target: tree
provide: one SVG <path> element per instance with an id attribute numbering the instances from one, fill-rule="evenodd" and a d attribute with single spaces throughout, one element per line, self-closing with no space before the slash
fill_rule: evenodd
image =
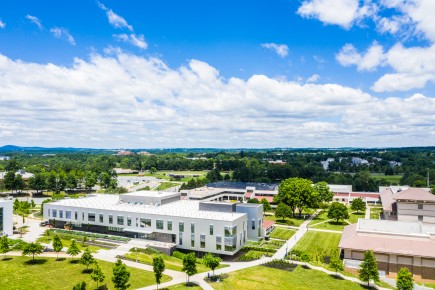
<path id="1" fill-rule="evenodd" d="M 157 287 L 158 290 L 158 285 L 160 284 L 163 273 L 165 269 L 165 264 L 163 258 L 160 256 L 156 256 L 158 257 L 153 257 L 153 269 L 156 281 Z"/>
<path id="2" fill-rule="evenodd" d="M 97 284 L 97 289 L 99 283 L 104 281 L 105 277 L 105 275 L 102 270 L 99 266 L 98 263 L 95 262 L 95 266 L 91 275 L 92 280 L 94 280 Z"/>
<path id="3" fill-rule="evenodd" d="M 15 213 L 21 216 L 23 221 L 23 225 L 25 222 L 25 217 L 27 217 L 30 213 L 30 208 L 31 206 L 29 202 L 25 201 L 18 201 L 16 204 L 14 201 L 14 207 Z"/>
<path id="4" fill-rule="evenodd" d="M 222 260 L 220 259 L 222 258 L 217 257 L 210 253 L 208 253 L 202 258 L 202 262 L 204 265 L 212 270 L 212 274 L 214 277 L 214 271 L 220 264 Z"/>
<path id="5" fill-rule="evenodd" d="M 33 199 L 32 199 L 30 203 L 30 206 L 32 209 L 36 207 L 36 205 Z"/>
<path id="6" fill-rule="evenodd" d="M 42 192 L 46 187 L 45 177 L 42 173 L 38 173 L 33 176 L 29 178 L 29 187 L 34 190 L 36 190 L 37 193 Z"/>
<path id="7" fill-rule="evenodd" d="M 360 198 L 357 198 L 352 200 L 351 209 L 357 211 L 357 214 L 360 211 L 364 211 L 366 209 L 366 205 L 364 201 Z"/>
<path id="8" fill-rule="evenodd" d="M 112 281 L 116 289 L 120 289 L 123 290 L 127 289 L 130 285 L 129 283 L 130 273 L 126 267 L 119 258 L 113 268 L 113 274 Z"/>
<path id="9" fill-rule="evenodd" d="M 263 210 L 266 211 L 270 211 L 272 208 L 269 202 L 266 198 L 262 198 L 260 202 L 263 206 Z"/>
<path id="10" fill-rule="evenodd" d="M 7 190 L 11 190 L 12 192 L 16 189 L 15 184 L 16 186 L 15 179 L 15 172 L 11 171 L 8 171 L 4 177 L 4 185 Z"/>
<path id="11" fill-rule="evenodd" d="M 414 289 L 414 284 L 412 271 L 411 273 L 408 269 L 409 268 L 403 267 L 399 270 L 399 271 L 397 275 L 396 282 L 396 286 L 398 290 L 410 290 Z"/>
<path id="12" fill-rule="evenodd" d="M 72 239 L 71 242 L 71 244 L 66 253 L 71 256 L 73 257 L 77 256 L 80 252 L 80 250 L 77 244 L 75 239 Z"/>
<path id="13" fill-rule="evenodd" d="M 0 240 L 0 254 L 1 252 L 4 256 L 3 257 L 4 260 L 6 257 L 6 253 L 9 252 L 10 248 L 9 241 L 6 235 L 3 235 Z"/>
<path id="14" fill-rule="evenodd" d="M 182 271 L 186 273 L 187 277 L 187 283 L 188 285 L 189 281 L 190 276 L 195 275 L 197 272 L 196 261 L 196 257 L 194 253 L 193 252 L 189 252 L 191 253 L 186 254 L 183 259 L 183 266 Z"/>
<path id="15" fill-rule="evenodd" d="M 329 208 L 328 211 L 327 217 L 331 219 L 336 219 L 336 223 L 337 222 L 341 219 L 347 219 L 349 216 L 348 211 L 345 205 L 338 202 L 333 202 Z"/>
<path id="16" fill-rule="evenodd" d="M 360 269 L 359 278 L 363 281 L 368 283 L 368 287 L 371 279 L 375 281 L 379 281 L 378 265 L 377 264 L 376 259 L 372 250 L 369 250 L 364 253 L 364 259 L 360 266 Z"/>
<path id="17" fill-rule="evenodd" d="M 32 261 L 34 261 L 35 254 L 36 255 L 43 253 L 43 251 L 44 247 L 39 243 L 36 243 L 32 242 L 25 245 L 24 245 L 22 253 L 23 256 L 28 255 L 32 255 Z"/>
<path id="18" fill-rule="evenodd" d="M 278 218 L 284 219 L 292 216 L 292 214 L 291 210 L 289 206 L 283 203 L 279 203 L 275 211 L 275 215 L 277 219 Z"/>
<path id="19" fill-rule="evenodd" d="M 62 250 L 63 246 L 63 244 L 60 238 L 56 233 L 53 238 L 53 243 L 52 241 L 54 251 L 57 253 L 57 258 L 58 260 L 58 255 L 61 250 Z"/>
<path id="20" fill-rule="evenodd" d="M 300 258 L 301 261 L 305 263 L 305 267 L 307 265 L 307 261 L 308 263 L 311 259 L 310 256 L 306 253 L 302 253 L 299 258 Z"/>
<path id="21" fill-rule="evenodd" d="M 15 177 L 14 184 L 15 182 L 15 188 L 18 192 L 19 191 L 23 190 L 25 186 L 24 181 L 22 178 L 22 175 L 18 174 Z"/>
<path id="22" fill-rule="evenodd" d="M 86 282 L 82 281 L 84 282 L 79 282 L 78 284 L 74 285 L 73 290 L 86 290 Z"/>
<path id="23" fill-rule="evenodd" d="M 87 270 L 89 269 L 89 265 L 91 265 L 95 261 L 89 249 L 90 248 L 86 248 L 81 257 L 79 261 L 80 264 L 85 265 Z"/>
<path id="24" fill-rule="evenodd" d="M 336 272 L 336 276 L 338 275 L 338 271 L 343 271 L 344 269 L 343 263 L 340 259 L 338 255 L 334 254 L 335 255 L 332 255 L 329 266 Z"/>
<path id="25" fill-rule="evenodd" d="M 246 202 L 249 203 L 259 204 L 260 202 L 257 198 L 254 198 L 250 199 Z"/>
<path id="26" fill-rule="evenodd" d="M 318 193 L 318 197 L 320 202 L 328 202 L 332 201 L 334 195 L 333 193 L 326 182 L 316 182 L 318 183 L 314 184 L 314 191 Z"/>
<path id="27" fill-rule="evenodd" d="M 279 186 L 278 193 L 275 197 L 275 202 L 278 203 L 282 202 L 290 207 L 293 215 L 294 215 L 296 209 L 298 209 L 300 218 L 302 215 L 302 210 L 306 207 L 317 207 L 319 202 L 319 194 L 315 191 L 311 181 L 307 179 L 295 177 L 283 180 Z"/>

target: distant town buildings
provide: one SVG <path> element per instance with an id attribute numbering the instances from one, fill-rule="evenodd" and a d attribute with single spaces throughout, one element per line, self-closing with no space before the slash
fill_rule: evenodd
<path id="1" fill-rule="evenodd" d="M 10 159 L 10 157 L 8 156 L 0 156 L 0 160 L 2 161 L 6 161 Z"/>

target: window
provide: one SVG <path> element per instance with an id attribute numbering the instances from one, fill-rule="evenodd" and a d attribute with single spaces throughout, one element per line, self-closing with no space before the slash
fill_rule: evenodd
<path id="1" fill-rule="evenodd" d="M 82 212 L 82 219 L 84 222 L 85 218 L 85 214 L 86 213 Z"/>
<path id="2" fill-rule="evenodd" d="M 252 230 L 255 230 L 255 220 L 252 220 Z"/>
<path id="3" fill-rule="evenodd" d="M 201 234 L 200 237 L 200 248 L 205 248 L 205 241 L 206 243 L 205 238 L 205 234 Z"/>
<path id="4" fill-rule="evenodd" d="M 113 215 L 109 215 L 109 224 L 113 224 Z"/>
<path id="5" fill-rule="evenodd" d="M 184 222 L 179 222 L 179 232 L 184 232 Z"/>
<path id="6" fill-rule="evenodd" d="M 141 218 L 140 221 L 140 227 L 144 228 L 151 227 L 151 219 L 147 219 Z"/>
<path id="7" fill-rule="evenodd" d="M 88 221 L 95 222 L 95 213 L 88 213 Z"/>
<path id="8" fill-rule="evenodd" d="M 123 228 L 113 227 L 108 227 L 108 231 L 117 232 L 123 232 Z"/>
<path id="9" fill-rule="evenodd" d="M 52 217 L 55 218 L 57 217 L 57 210 L 52 209 Z"/>
<path id="10" fill-rule="evenodd" d="M 182 233 L 179 233 L 179 245 L 182 245 L 183 243 Z"/>
<path id="11" fill-rule="evenodd" d="M 236 235 L 237 231 L 237 226 L 225 226 L 225 237 L 234 237 Z"/>
<path id="12" fill-rule="evenodd" d="M 419 215 L 418 217 L 418 221 L 423 221 L 423 216 Z"/>
<path id="13" fill-rule="evenodd" d="M 191 232 L 192 234 L 195 233 L 195 224 L 193 223 L 191 223 Z"/>
<path id="14" fill-rule="evenodd" d="M 74 212 L 74 216 L 75 220 L 78 220 L 78 212 Z"/>
<path id="15" fill-rule="evenodd" d="M 418 204 L 418 209 L 421 210 L 423 209 L 423 204 Z"/>
<path id="16" fill-rule="evenodd" d="M 2 234 L 3 230 L 3 208 L 0 208 L 0 231 Z"/>
<path id="17" fill-rule="evenodd" d="M 160 230 L 163 230 L 164 226 L 164 221 L 162 220 L 156 220 L 156 228 Z"/>
<path id="18" fill-rule="evenodd" d="M 117 216 L 117 224 L 120 225 L 124 225 L 124 217 L 122 216 Z"/>
<path id="19" fill-rule="evenodd" d="M 225 226 L 225 251 L 227 251 L 232 252 L 236 250 L 237 240 L 237 226 Z"/>
<path id="20" fill-rule="evenodd" d="M 191 247 L 195 247 L 195 235 L 193 234 L 191 234 Z"/>
<path id="21" fill-rule="evenodd" d="M 214 233 L 214 227 L 211 223 L 210 228 L 210 235 L 213 235 Z"/>
<path id="22" fill-rule="evenodd" d="M 132 222 L 131 217 L 127 217 L 127 226 L 131 226 Z"/>
<path id="23" fill-rule="evenodd" d="M 65 218 L 67 219 L 71 219 L 71 211 L 65 211 Z"/>
<path id="24" fill-rule="evenodd" d="M 59 218 L 63 218 L 63 210 L 59 210 Z"/>
<path id="25" fill-rule="evenodd" d="M 167 229 L 168 231 L 172 231 L 172 221 L 167 221 Z"/>
<path id="26" fill-rule="evenodd" d="M 104 219 L 103 214 L 99 214 L 99 222 L 102 223 L 104 222 Z"/>
<path id="27" fill-rule="evenodd" d="M 216 236 L 216 250 L 221 250 L 222 248 L 222 238 L 220 236 Z"/>

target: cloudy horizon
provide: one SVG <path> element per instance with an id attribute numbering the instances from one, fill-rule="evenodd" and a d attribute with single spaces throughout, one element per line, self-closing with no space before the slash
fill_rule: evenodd
<path id="1" fill-rule="evenodd" d="M 21 9 L 18 4 L 10 10 L 0 9 L 0 53 L 0 146 L 10 144 L 22 146 L 101 148 L 204 148 L 377 147 L 435 146 L 435 97 L 433 93 L 435 78 L 435 20 L 428 11 L 435 11 L 435 4 L 429 0 L 398 1 L 308 0 L 297 4 L 281 3 L 287 7 L 288 16 L 271 4 L 268 9 L 279 14 L 277 21 L 293 21 L 305 30 L 294 36 L 285 29 L 253 36 L 241 28 L 243 21 L 232 23 L 234 32 L 212 30 L 217 28 L 206 22 L 209 40 L 202 33 L 186 36 L 192 39 L 179 39 L 151 25 L 147 26 L 140 10 L 107 1 L 88 4 L 86 16 L 98 23 L 93 28 L 69 18 L 52 19 L 39 8 Z M 330 39 L 306 39 L 305 33 L 327 33 Z M 256 20 L 261 14 L 261 7 L 254 2 Z M 27 48 L 23 44 L 33 42 L 34 47 Z"/>

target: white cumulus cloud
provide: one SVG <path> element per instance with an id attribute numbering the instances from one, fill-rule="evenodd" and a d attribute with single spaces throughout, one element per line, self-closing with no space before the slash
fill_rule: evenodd
<path id="1" fill-rule="evenodd" d="M 148 58 L 125 53 L 118 48 L 109 48 L 108 55 L 92 54 L 87 60 L 76 58 L 72 66 L 26 62 L 0 55 L 0 136 L 5 144 L 53 146 L 78 146 L 111 148 L 116 147 L 138 148 L 161 147 L 274 147 L 278 146 L 303 147 L 365 146 L 424 145 L 435 144 L 435 134 L 428 136 L 427 131 L 435 131 L 435 98 L 422 95 L 414 95 L 407 98 L 378 98 L 361 90 L 336 84 L 301 84 L 290 81 L 274 79 L 264 75 L 253 75 L 246 80 L 235 78 L 223 79 L 217 69 L 202 61 L 192 60 L 179 68 L 171 68 L 158 58 Z"/>
<path id="2" fill-rule="evenodd" d="M 383 47 L 375 42 L 370 46 L 364 54 L 359 53 L 355 47 L 351 44 L 346 44 L 340 51 L 336 56 L 337 61 L 343 66 L 347 66 L 356 65 L 359 71 L 372 71 L 384 63 L 385 57 Z"/>
<path id="3" fill-rule="evenodd" d="M 268 49 L 273 51 L 283 58 L 287 56 L 288 54 L 288 46 L 283 44 L 269 43 L 262 43 L 261 46 Z"/>
<path id="4" fill-rule="evenodd" d="M 50 29 L 50 31 L 54 36 L 55 37 L 59 39 L 63 39 L 67 40 L 70 44 L 75 46 L 76 44 L 75 40 L 68 30 L 62 27 L 54 27 Z"/>
<path id="5" fill-rule="evenodd" d="M 0 19 L 0 28 L 5 28 L 6 27 L 6 23 L 4 22 Z"/>
<path id="6" fill-rule="evenodd" d="M 42 24 L 38 17 L 34 16 L 28 14 L 27 16 L 26 14 L 26 19 L 27 19 L 34 24 L 40 29 L 44 29 L 43 28 Z"/>
<path id="7" fill-rule="evenodd" d="M 140 34 L 141 35 L 131 34 L 130 35 L 124 34 L 114 34 L 113 37 L 118 41 L 129 43 L 132 45 L 142 49 L 147 49 L 148 45 L 144 38 L 144 36 Z"/>
<path id="8" fill-rule="evenodd" d="M 121 16 L 117 14 L 111 9 L 108 8 L 103 4 L 97 1 L 97 5 L 103 10 L 106 12 L 106 15 L 110 24 L 115 28 L 117 28 L 121 29 L 126 28 L 131 31 L 133 31 L 133 26 L 128 24 L 128 22 Z"/>

